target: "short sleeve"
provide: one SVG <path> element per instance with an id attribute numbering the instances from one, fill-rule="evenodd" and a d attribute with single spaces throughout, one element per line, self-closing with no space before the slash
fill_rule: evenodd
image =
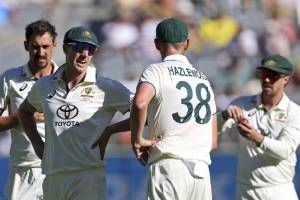
<path id="1" fill-rule="evenodd" d="M 107 85 L 106 92 L 106 93 L 110 95 L 106 95 L 110 98 L 105 100 L 111 109 L 117 110 L 124 114 L 130 110 L 130 106 L 134 95 L 129 89 L 122 84 L 120 82 L 109 79 L 106 79 L 106 87 Z"/>
<path id="2" fill-rule="evenodd" d="M 148 82 L 149 84 L 153 85 L 153 86 L 155 90 L 155 93 L 156 97 L 159 91 L 160 91 L 159 82 L 159 76 L 158 69 L 154 66 L 149 65 L 146 69 L 145 69 L 140 78 L 139 83 L 140 84 L 144 82 Z"/>

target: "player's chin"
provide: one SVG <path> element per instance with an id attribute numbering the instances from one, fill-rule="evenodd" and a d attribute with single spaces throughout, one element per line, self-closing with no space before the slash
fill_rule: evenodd
<path id="1" fill-rule="evenodd" d="M 263 93 L 267 94 L 271 94 L 272 92 L 272 88 L 270 87 L 263 87 L 262 90 Z"/>
<path id="2" fill-rule="evenodd" d="M 88 66 L 89 65 L 85 63 L 85 64 L 80 63 L 76 63 L 75 68 L 78 73 L 84 73 L 86 70 Z"/>
<path id="3" fill-rule="evenodd" d="M 40 69 L 43 69 L 47 67 L 48 63 L 49 62 L 38 61 L 36 63 L 35 61 L 35 66 Z"/>

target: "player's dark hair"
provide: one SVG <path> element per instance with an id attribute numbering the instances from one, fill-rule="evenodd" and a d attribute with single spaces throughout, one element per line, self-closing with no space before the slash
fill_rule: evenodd
<path id="1" fill-rule="evenodd" d="M 27 25 L 25 29 L 26 31 L 25 37 L 27 42 L 31 37 L 31 36 L 35 35 L 39 35 L 40 36 L 48 32 L 49 32 L 53 39 L 53 41 L 54 43 L 57 35 L 55 26 L 51 24 L 47 21 L 43 19 L 40 20 L 38 20 Z"/>

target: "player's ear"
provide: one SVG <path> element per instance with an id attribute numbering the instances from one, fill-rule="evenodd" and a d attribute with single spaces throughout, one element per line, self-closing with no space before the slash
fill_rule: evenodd
<path id="1" fill-rule="evenodd" d="M 24 41 L 24 47 L 26 51 L 29 51 L 29 42 L 28 41 Z"/>
<path id="2" fill-rule="evenodd" d="M 154 39 L 154 41 L 156 49 L 160 51 L 160 44 L 158 40 L 156 39 Z"/>
<path id="3" fill-rule="evenodd" d="M 285 83 L 284 84 L 284 88 L 287 84 L 288 86 L 288 84 L 290 80 L 290 76 L 285 76 L 283 78 Z"/>
<path id="4" fill-rule="evenodd" d="M 63 51 L 66 55 L 67 51 L 67 47 L 68 48 L 66 44 L 63 44 Z"/>
<path id="5" fill-rule="evenodd" d="M 188 38 L 185 42 L 184 49 L 185 51 L 189 48 L 189 44 L 190 40 Z"/>

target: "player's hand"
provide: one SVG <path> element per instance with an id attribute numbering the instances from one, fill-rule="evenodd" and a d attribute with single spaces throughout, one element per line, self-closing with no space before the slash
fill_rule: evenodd
<path id="1" fill-rule="evenodd" d="M 133 150 L 135 154 L 136 157 L 140 163 L 144 166 L 146 165 L 149 157 L 150 151 L 151 146 L 141 146 L 135 145 L 133 148 Z"/>
<path id="2" fill-rule="evenodd" d="M 105 129 L 101 136 L 92 146 L 92 148 L 96 148 L 95 147 L 99 146 L 100 156 L 101 160 L 103 160 L 104 159 L 106 147 L 109 141 L 111 135 L 109 131 L 109 129 Z"/>
<path id="3" fill-rule="evenodd" d="M 254 142 L 258 145 L 262 142 L 264 136 L 259 132 L 251 125 L 247 119 L 243 118 L 239 120 L 238 127 L 238 128 L 241 135 L 247 139 L 250 140 Z"/>
<path id="4" fill-rule="evenodd" d="M 146 165 L 148 160 L 151 148 L 156 142 L 156 140 L 154 140 L 142 139 L 139 143 L 135 142 L 132 142 L 132 148 L 135 155 L 139 162 L 144 166 Z"/>
<path id="5" fill-rule="evenodd" d="M 39 112 L 34 112 L 34 118 L 36 122 L 44 122 L 44 118 L 45 120 L 44 115 L 44 114 Z"/>
<path id="6" fill-rule="evenodd" d="M 230 118 L 232 118 L 237 122 L 239 122 L 240 119 L 243 118 L 243 114 L 242 109 L 237 106 L 232 105 L 227 108 L 227 109 L 222 112 L 223 119 L 226 120 Z"/>

